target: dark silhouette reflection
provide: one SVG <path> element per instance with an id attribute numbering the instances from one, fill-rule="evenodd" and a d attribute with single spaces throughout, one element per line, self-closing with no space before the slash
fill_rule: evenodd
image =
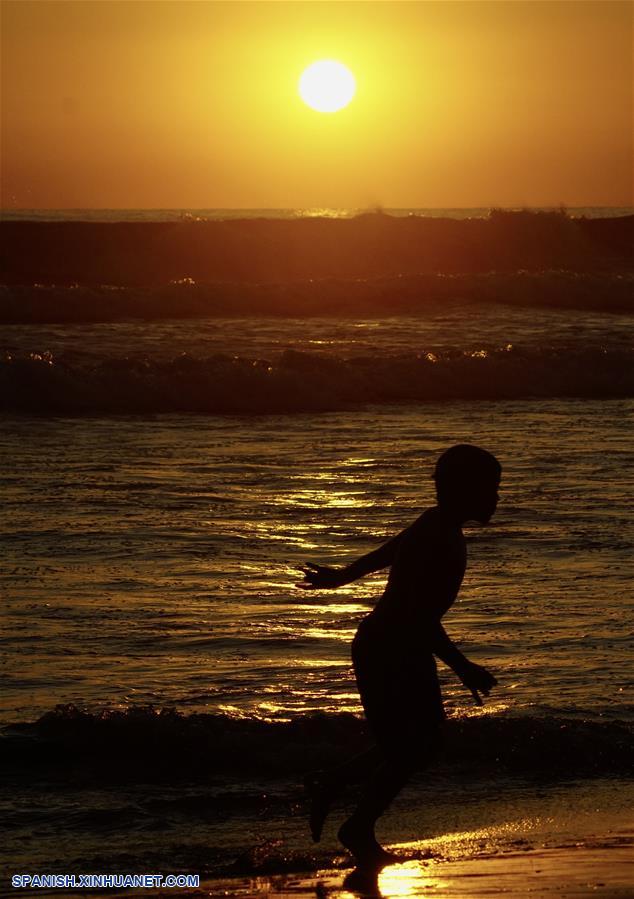
<path id="1" fill-rule="evenodd" d="M 452 447 L 439 458 L 434 473 L 437 503 L 397 536 L 343 569 L 306 563 L 302 589 L 337 588 L 378 570 L 390 567 L 386 590 L 372 611 L 361 621 L 352 644 L 352 658 L 361 701 L 376 744 L 371 749 L 331 769 L 310 773 L 305 780 L 311 804 L 310 825 L 313 838 L 317 843 L 331 805 L 349 783 L 366 782 L 357 809 L 339 828 L 338 839 L 351 853 L 362 872 L 377 871 L 402 859 L 386 851 L 377 841 L 374 830 L 376 822 L 416 770 L 430 763 L 439 748 L 444 712 L 434 656 L 451 667 L 479 705 L 497 681 L 490 672 L 465 657 L 445 632 L 440 620 L 456 599 L 466 568 L 466 545 L 461 526 L 471 519 L 487 524 L 496 509 L 501 468 L 494 456 L 478 447 L 465 444 Z"/>

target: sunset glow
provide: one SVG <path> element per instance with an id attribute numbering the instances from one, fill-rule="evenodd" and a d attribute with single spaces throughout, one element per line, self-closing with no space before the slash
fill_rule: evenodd
<path id="1" fill-rule="evenodd" d="M 519 2 L 234 3 L 196 2 L 126 3 L 60 2 L 28 3 L 2 3 L 2 76 L 3 206 L 11 208 L 304 208 L 542 206 L 630 205 L 631 199 L 631 6 L 617 3 Z M 335 86 L 333 100 L 323 83 L 302 99 L 297 83 L 309 65 L 336 60 L 352 73 Z"/>

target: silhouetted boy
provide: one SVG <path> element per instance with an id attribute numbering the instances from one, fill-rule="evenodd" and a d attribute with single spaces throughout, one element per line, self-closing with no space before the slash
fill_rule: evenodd
<path id="1" fill-rule="evenodd" d="M 487 695 L 497 681 L 486 669 L 468 660 L 450 640 L 440 621 L 456 599 L 466 568 L 466 544 L 461 528 L 468 519 L 487 524 L 496 509 L 502 467 L 493 455 L 475 446 L 465 444 L 454 446 L 439 457 L 434 473 L 438 505 L 425 511 L 413 524 L 379 548 L 342 569 L 306 564 L 303 589 L 336 588 L 391 565 L 385 592 L 371 612 L 361 621 L 352 644 L 352 659 L 363 708 L 377 746 L 338 767 L 309 775 L 306 782 L 311 800 L 311 832 L 317 842 L 331 803 L 347 783 L 369 778 L 354 814 L 339 828 L 338 837 L 360 866 L 376 868 L 399 859 L 382 849 L 374 834 L 375 823 L 415 771 L 433 756 L 444 714 L 434 655 L 451 667 L 481 705 L 480 693 Z"/>

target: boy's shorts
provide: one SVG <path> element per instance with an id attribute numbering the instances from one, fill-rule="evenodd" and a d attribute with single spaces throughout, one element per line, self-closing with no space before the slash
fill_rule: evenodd
<path id="1" fill-rule="evenodd" d="M 427 754 L 437 740 L 438 730 L 445 718 L 441 693 L 434 656 L 422 646 L 416 647 L 409 641 L 400 641 L 393 635 L 366 618 L 361 622 L 352 644 L 352 657 L 357 684 L 367 721 L 379 746 L 389 755 L 418 757 Z"/>

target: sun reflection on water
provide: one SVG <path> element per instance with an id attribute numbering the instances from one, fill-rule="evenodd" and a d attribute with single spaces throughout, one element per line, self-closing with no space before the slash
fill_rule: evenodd
<path id="1" fill-rule="evenodd" d="M 389 866 L 383 869 L 378 878 L 378 893 L 386 899 L 393 897 L 416 896 L 424 896 L 428 890 L 438 889 L 440 887 L 445 887 L 448 883 L 435 876 L 432 870 L 423 867 L 419 861 L 413 861 L 402 864 Z"/>
<path id="2" fill-rule="evenodd" d="M 368 507 L 373 505 L 373 501 L 364 490 L 344 491 L 326 491 L 318 488 L 314 489 L 306 488 L 295 492 L 287 494 L 284 498 L 284 502 L 289 505 L 312 508 L 337 507 Z M 335 477 L 329 480 L 336 480 Z"/>
<path id="3" fill-rule="evenodd" d="M 303 638 L 322 639 L 344 641 L 350 642 L 355 631 L 349 627 L 335 629 L 335 628 L 310 627 L 303 629 Z"/>

